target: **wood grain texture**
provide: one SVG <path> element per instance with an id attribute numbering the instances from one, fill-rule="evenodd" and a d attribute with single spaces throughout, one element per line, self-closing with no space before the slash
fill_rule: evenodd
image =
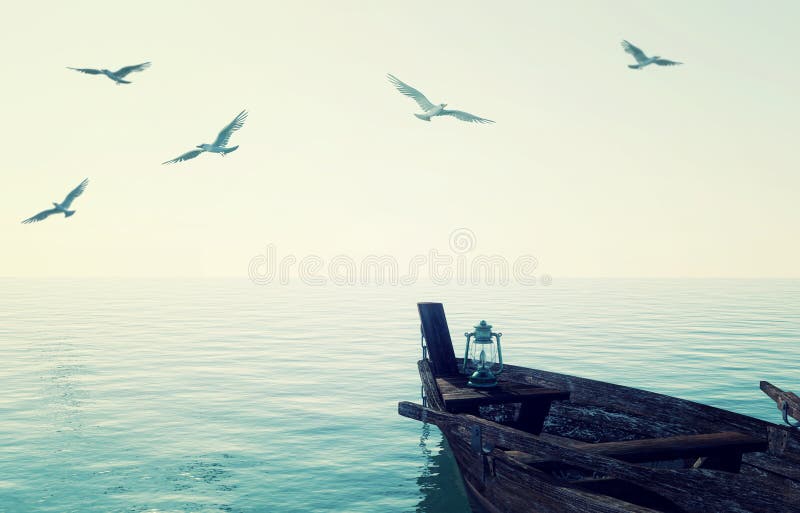
<path id="1" fill-rule="evenodd" d="M 704 457 L 713 457 L 733 454 L 739 457 L 744 453 L 753 452 L 764 452 L 767 448 L 766 440 L 756 438 L 736 432 L 721 432 L 710 434 L 677 436 L 673 437 L 590 444 L 585 444 L 580 447 L 584 452 L 594 454 L 603 455 L 629 462 L 649 462 Z"/>
<path id="2" fill-rule="evenodd" d="M 451 338 L 442 303 L 431 303 L 423 302 L 417 304 L 424 337 L 433 371 L 436 376 L 458 375 L 459 372 Z"/>
<path id="3" fill-rule="evenodd" d="M 568 392 L 521 383 L 500 380 L 496 387 L 486 388 L 474 388 L 468 386 L 468 380 L 466 376 L 459 375 L 436 378 L 437 387 L 444 402 L 445 410 L 454 413 L 467 413 L 479 415 L 480 406 L 516 403 L 520 405 L 516 419 L 508 422 L 518 428 L 535 434 L 539 434 L 550 409 L 551 402 L 555 400 L 566 400 L 570 397 Z"/>
<path id="4" fill-rule="evenodd" d="M 645 432 L 651 437 L 687 434 L 698 434 L 725 431 L 735 431 L 757 437 L 765 437 L 769 428 L 776 425 L 755 418 L 687 400 L 634 388 L 558 373 L 509 365 L 504 365 L 504 379 L 559 389 L 571 392 L 568 408 L 578 415 L 588 407 L 608 412 L 605 421 L 612 422 L 615 416 L 621 421 L 616 425 L 621 429 L 638 419 L 641 426 L 650 425 Z M 784 455 L 789 457 L 800 456 L 800 431 L 788 432 Z"/>
<path id="5" fill-rule="evenodd" d="M 469 415 L 458 415 L 424 408 L 404 401 L 398 405 L 399 414 L 419 420 L 424 409 L 427 421 L 438 425 L 449 441 L 454 451 L 469 453 L 468 442 L 473 426 L 479 426 L 485 443 L 495 445 L 491 455 L 495 458 L 495 480 L 499 474 L 497 460 L 507 463 L 516 470 L 507 475 L 506 481 L 514 479 L 513 474 L 525 473 L 527 479 L 543 482 L 536 470 L 506 453 L 505 448 L 530 454 L 541 459 L 548 459 L 601 474 L 606 477 L 623 480 L 642 487 L 674 504 L 683 511 L 702 513 L 712 511 L 722 513 L 749 513 L 800 512 L 800 495 L 788 493 L 786 488 L 771 480 L 752 475 L 734 474 L 705 469 L 679 470 L 649 468 L 588 452 L 583 448 L 562 446 L 538 436 Z M 517 496 L 527 494 L 526 489 L 515 487 Z M 593 505 L 583 511 L 604 511 Z M 534 494 L 526 498 L 534 505 L 537 498 Z M 529 511 L 524 509 L 507 509 L 514 512 Z M 492 488 L 485 483 L 479 488 Z M 553 509 L 550 511 L 568 511 L 565 509 Z M 467 468 L 467 472 L 476 473 Z"/>
<path id="6" fill-rule="evenodd" d="M 467 385 L 468 380 L 466 376 L 437 377 L 437 383 L 443 397 L 447 410 L 452 412 L 469 410 L 481 405 L 511 403 L 523 403 L 527 401 L 556 400 L 562 400 L 569 399 L 570 394 L 556 389 L 506 381 L 500 381 L 496 387 L 490 388 L 472 388 Z"/>
<path id="7" fill-rule="evenodd" d="M 431 367 L 430 361 L 425 359 L 418 361 L 418 368 L 423 387 L 429 406 L 435 409 L 443 410 L 446 408 Z"/>
<path id="8" fill-rule="evenodd" d="M 505 365 L 504 375 L 506 379 L 559 388 L 571 392 L 569 402 L 554 402 L 544 428 L 546 432 L 587 442 L 617 441 L 725 431 L 736 431 L 759 438 L 767 436 L 770 444 L 770 454 L 751 453 L 743 456 L 744 471 L 763 472 L 797 481 L 800 470 L 800 430 L 778 425 L 747 416 L 682 399 L 614 384 L 568 375 L 510 365 Z"/>
<path id="9" fill-rule="evenodd" d="M 418 364 L 429 408 L 402 402 L 397 409 L 402 415 L 438 425 L 451 446 L 468 489 L 475 493 L 492 513 L 551 512 L 613 512 L 632 511 L 753 513 L 800 512 L 800 432 L 792 429 L 695 402 L 633 388 L 558 373 L 506 365 L 500 381 L 509 384 L 490 392 L 466 387 L 466 377 L 459 375 L 461 359 L 456 356 L 441 303 L 418 303 L 429 359 Z M 787 403 L 790 415 L 800 419 L 800 397 L 763 381 L 760 388 L 777 402 L 779 410 Z M 667 466 L 683 463 L 696 468 L 653 468 L 639 463 L 667 460 Z M 474 445 L 474 428 L 480 428 L 480 445 Z M 520 418 L 539 427 L 525 431 Z M 538 435 L 544 421 L 545 431 Z"/>
<path id="10" fill-rule="evenodd" d="M 784 405 L 787 409 L 788 415 L 792 417 L 796 420 L 800 421 L 800 397 L 789 391 L 784 391 L 777 387 L 766 381 L 760 381 L 760 389 L 776 402 L 778 410 L 783 411 Z"/>

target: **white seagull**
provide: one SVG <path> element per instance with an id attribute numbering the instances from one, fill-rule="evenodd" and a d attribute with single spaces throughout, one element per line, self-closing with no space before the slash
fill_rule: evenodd
<path id="1" fill-rule="evenodd" d="M 235 151 L 239 146 L 226 147 L 233 132 L 241 128 L 248 115 L 247 111 L 243 109 L 234 119 L 234 120 L 223 129 L 212 144 L 205 144 L 197 145 L 197 149 L 189 151 L 171 160 L 161 163 L 164 164 L 170 164 L 185 161 L 196 157 L 204 152 L 208 152 L 217 153 L 223 156 L 228 153 Z"/>
<path id="2" fill-rule="evenodd" d="M 145 63 L 123 67 L 116 71 L 111 71 L 107 69 L 77 68 L 67 67 L 70 69 L 84 73 L 94 75 L 102 74 L 106 76 L 110 79 L 116 82 L 117 85 L 122 84 L 130 84 L 131 82 L 123 79 L 129 74 L 133 72 L 140 72 L 148 68 L 152 64 L 149 62 L 145 62 Z"/>
<path id="3" fill-rule="evenodd" d="M 88 178 L 82 181 L 78 186 L 69 193 L 61 203 L 53 202 L 54 208 L 43 211 L 21 222 L 24 224 L 32 223 L 41 221 L 54 214 L 63 213 L 67 217 L 72 216 L 75 212 L 75 210 L 68 210 L 74 200 L 82 194 L 88 184 Z"/>
<path id="4" fill-rule="evenodd" d="M 494 123 L 494 121 L 476 116 L 469 113 L 457 110 L 448 110 L 444 108 L 448 105 L 443 103 L 435 105 L 428 100 L 421 92 L 405 83 L 400 80 L 391 74 L 387 74 L 387 77 L 390 81 L 401 93 L 414 99 L 419 106 L 424 112 L 421 114 L 415 113 L 414 116 L 425 121 L 430 121 L 432 117 L 445 115 L 454 117 L 460 120 L 473 123 Z"/>
<path id="5" fill-rule="evenodd" d="M 660 66 L 673 66 L 683 64 L 680 62 L 672 61 L 667 59 L 663 59 L 659 56 L 648 57 L 643 51 L 626 40 L 623 40 L 621 44 L 625 51 L 633 56 L 638 64 L 628 65 L 629 68 L 634 69 L 640 69 L 651 64 L 656 64 Z"/>

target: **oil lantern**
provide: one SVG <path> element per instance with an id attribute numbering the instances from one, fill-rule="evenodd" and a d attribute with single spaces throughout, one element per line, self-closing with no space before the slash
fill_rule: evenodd
<path id="1" fill-rule="evenodd" d="M 493 333 L 491 325 L 482 320 L 479 324 L 474 326 L 474 333 L 466 332 L 466 347 L 463 365 L 463 372 L 470 375 L 468 386 L 480 388 L 489 388 L 497 385 L 497 376 L 501 373 L 503 368 L 502 353 L 500 341 L 502 333 Z"/>

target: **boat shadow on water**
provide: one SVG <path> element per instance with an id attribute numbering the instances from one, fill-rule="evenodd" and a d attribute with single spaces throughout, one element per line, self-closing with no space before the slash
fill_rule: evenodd
<path id="1" fill-rule="evenodd" d="M 425 459 L 424 467 L 417 481 L 422 496 L 416 508 L 416 513 L 484 513 L 488 513 L 466 491 L 452 449 L 436 427 L 423 422 L 419 445 Z"/>

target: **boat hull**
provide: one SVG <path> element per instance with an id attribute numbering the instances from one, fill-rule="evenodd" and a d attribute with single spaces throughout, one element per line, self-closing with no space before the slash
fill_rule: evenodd
<path id="1" fill-rule="evenodd" d="M 537 436 L 504 426 L 519 412 L 510 405 L 480 407 L 480 416 L 450 414 L 446 411 L 430 366 L 424 359 L 418 364 L 428 407 L 416 412 L 401 408 L 401 414 L 437 425 L 451 447 L 466 488 L 480 505 L 490 513 L 546 512 L 551 513 L 621 512 L 794 511 L 800 512 L 800 436 L 796 431 L 750 417 L 689 401 L 637 389 L 556 373 L 513 366 L 506 366 L 503 378 L 517 382 L 570 391 L 570 401 L 553 402 L 542 433 Z M 744 454 L 738 474 L 702 468 L 684 470 L 694 462 L 687 460 L 661 461 L 656 464 L 629 465 L 610 458 L 585 459 L 580 450 L 568 451 L 591 444 L 720 432 L 732 431 L 769 440 L 769 451 Z M 568 446 L 566 455 L 560 452 L 564 445 Z"/>

